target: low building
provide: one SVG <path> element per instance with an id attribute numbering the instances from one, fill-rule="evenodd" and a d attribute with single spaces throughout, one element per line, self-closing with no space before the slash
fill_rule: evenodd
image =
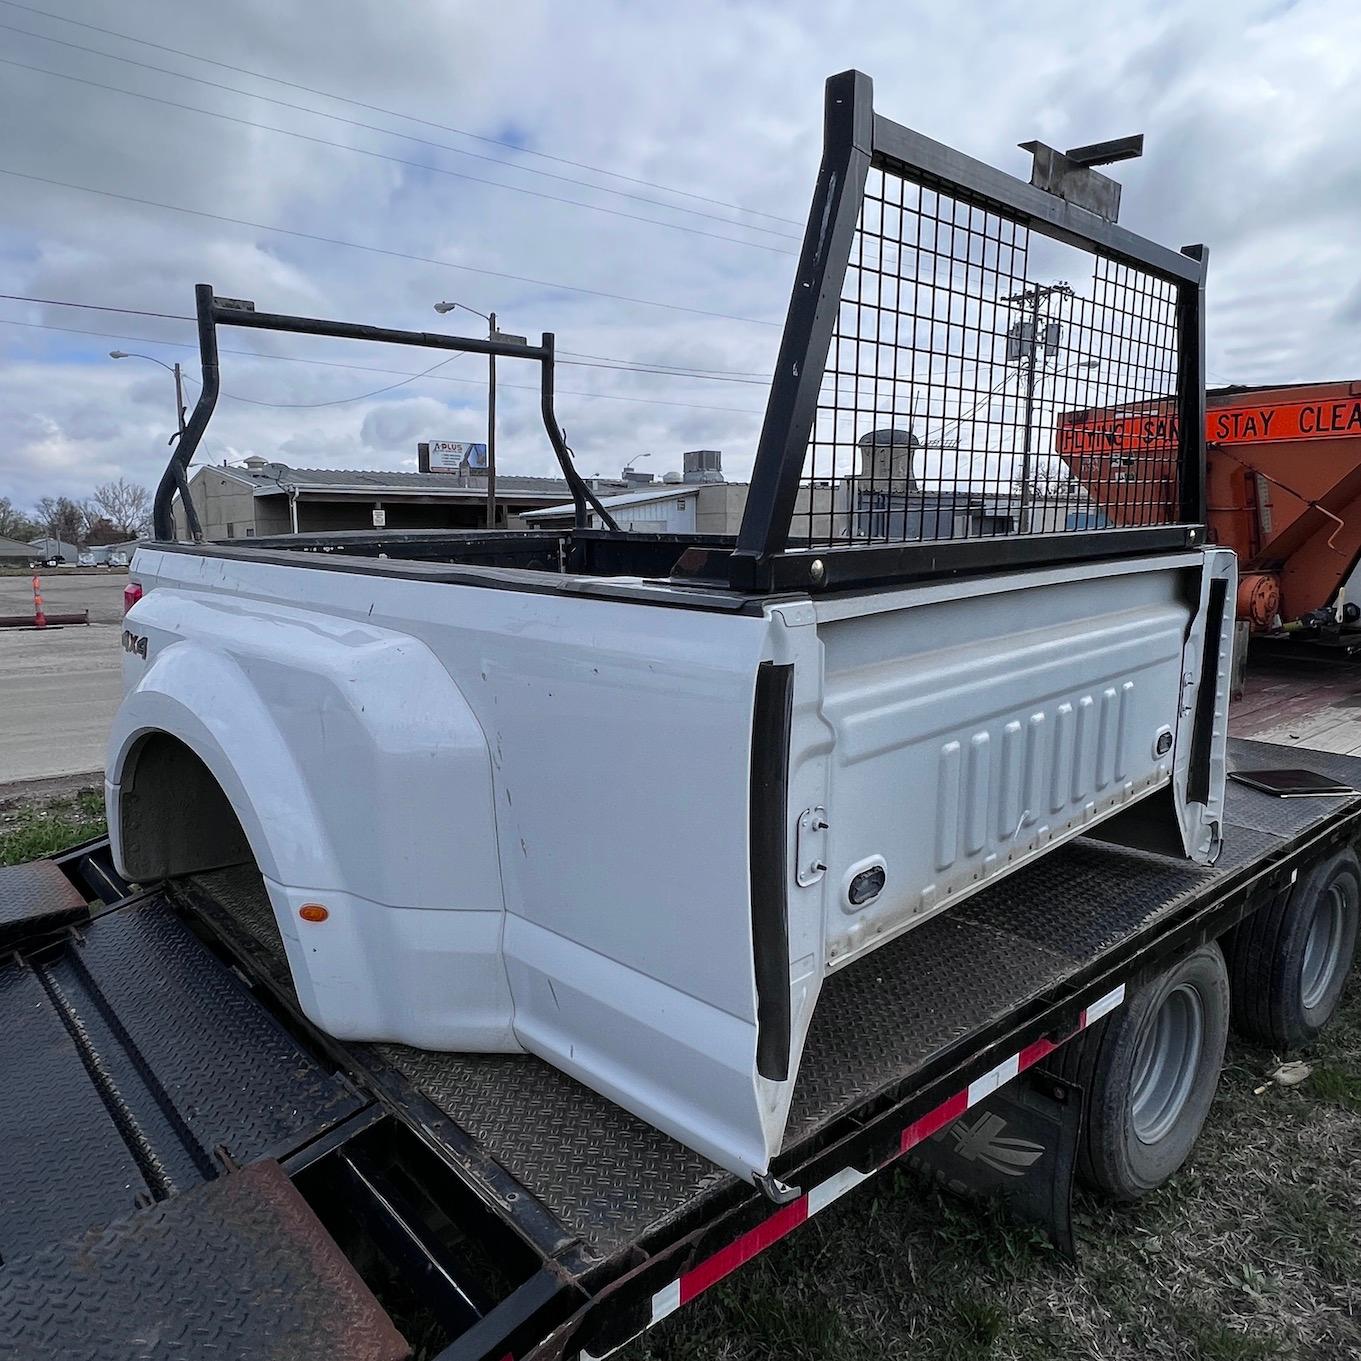
<path id="1" fill-rule="evenodd" d="M 55 561 L 73 564 L 77 562 L 79 551 L 78 546 L 55 536 L 44 536 L 30 541 L 29 548 L 34 558 L 39 561 Z"/>
<path id="2" fill-rule="evenodd" d="M 910 454 L 919 446 L 902 431 L 876 431 L 861 441 L 866 472 L 798 487 L 790 526 L 791 540 L 913 542 L 1015 534 L 1022 518 L 1020 495 L 984 495 L 970 485 L 954 487 L 942 482 L 935 490 L 921 487 L 910 473 Z M 646 482 L 634 474 L 635 487 L 622 494 L 601 497 L 602 504 L 623 531 L 673 535 L 736 536 L 743 517 L 750 484 L 723 482 L 719 451 L 687 451 L 682 473 L 668 473 L 660 483 Z M 1058 497 L 1037 495 L 1027 498 L 1024 517 L 1026 531 L 1037 533 L 1087 527 L 1081 519 L 1094 509 L 1078 488 Z M 575 506 L 566 502 L 522 515 L 524 527 L 551 530 L 571 528 Z M 599 527 L 599 515 L 589 510 L 588 526 Z"/>
<path id="3" fill-rule="evenodd" d="M 620 494 L 600 496 L 600 500 L 620 528 L 633 532 L 714 536 L 735 535 L 740 524 L 749 486 L 744 483 L 729 483 L 723 480 L 720 450 L 692 450 L 683 454 L 683 472 L 666 474 L 658 483 L 646 475 L 626 469 L 623 475 L 630 487 Z M 521 515 L 524 527 L 553 530 L 570 528 L 574 522 L 575 507 L 570 501 Z M 587 511 L 589 526 L 599 527 L 599 516 L 592 510 Z"/>
<path id="4" fill-rule="evenodd" d="M 486 471 L 471 468 L 453 472 L 405 472 L 297 468 L 259 458 L 248 458 L 242 466 L 200 465 L 191 478 L 190 491 L 206 540 L 226 540 L 298 533 L 371 529 L 472 529 L 488 527 Z M 504 528 L 511 517 L 560 502 L 571 494 L 563 479 L 497 474 L 498 528 Z M 596 479 L 591 485 L 600 493 L 618 492 L 628 485 L 621 479 Z M 177 497 L 174 510 L 177 538 L 189 538 L 184 510 Z"/>
<path id="5" fill-rule="evenodd" d="M 602 504 L 621 529 L 636 532 L 663 534 L 735 535 L 744 509 L 748 488 L 747 484 L 687 485 L 683 483 L 659 483 L 625 494 L 599 497 Z M 575 507 L 571 501 L 525 513 L 521 517 L 526 528 L 553 530 L 570 528 L 574 522 Z M 599 516 L 588 507 L 588 525 L 599 528 Z"/>
<path id="6" fill-rule="evenodd" d="M 42 554 L 34 545 L 0 536 L 0 564 L 11 566 L 25 566 L 41 559 Z"/>

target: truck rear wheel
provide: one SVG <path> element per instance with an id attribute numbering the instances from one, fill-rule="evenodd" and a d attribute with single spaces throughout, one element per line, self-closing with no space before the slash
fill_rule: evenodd
<path id="1" fill-rule="evenodd" d="M 1212 1104 L 1222 1064 L 1229 1021 L 1229 984 L 1223 956 L 1217 944 L 1204 945 L 1129 995 L 1124 1006 L 1060 1048 L 1052 1065 L 1056 1074 L 1083 1087 L 1084 1122 L 1078 1148 L 1077 1176 L 1088 1186 L 1120 1201 L 1132 1201 L 1166 1182 L 1188 1158 Z"/>
<path id="2" fill-rule="evenodd" d="M 1361 862 L 1349 848 L 1313 866 L 1289 890 L 1242 922 L 1224 938 L 1232 988 L 1234 1028 L 1246 1038 L 1282 1051 L 1314 1040 L 1334 1015 L 1353 964 L 1361 916 Z"/>

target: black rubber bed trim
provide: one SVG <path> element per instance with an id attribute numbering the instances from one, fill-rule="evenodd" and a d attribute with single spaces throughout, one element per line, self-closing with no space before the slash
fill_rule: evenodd
<path id="1" fill-rule="evenodd" d="M 793 666 L 762 661 L 757 673 L 753 723 L 750 798 L 750 891 L 757 1005 L 756 1067 L 760 1076 L 777 1081 L 788 1080 L 791 1027 L 787 917 L 786 816 L 793 685 Z"/>

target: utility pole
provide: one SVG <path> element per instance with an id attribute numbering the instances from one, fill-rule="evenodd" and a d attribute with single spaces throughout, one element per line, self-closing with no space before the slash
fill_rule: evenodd
<path id="1" fill-rule="evenodd" d="M 179 436 L 183 436 L 186 426 L 186 410 L 183 395 L 181 365 L 176 361 L 173 365 L 173 373 L 175 384 Z"/>
<path id="2" fill-rule="evenodd" d="M 1052 295 L 1072 297 L 1074 292 L 1068 283 L 1060 281 L 1049 285 L 1035 285 L 1007 298 L 1008 302 L 1026 309 L 1030 316 L 1016 323 L 1009 332 L 1008 359 L 1014 358 L 1026 365 L 1026 379 L 1021 481 L 1017 525 L 1018 532 L 1025 532 L 1030 496 L 1032 449 L 1032 428 L 1037 368 L 1041 343 L 1040 328 L 1042 309 Z M 1059 346 L 1058 323 L 1052 323 L 1052 334 L 1048 325 L 1042 343 L 1046 357 L 1057 354 Z"/>

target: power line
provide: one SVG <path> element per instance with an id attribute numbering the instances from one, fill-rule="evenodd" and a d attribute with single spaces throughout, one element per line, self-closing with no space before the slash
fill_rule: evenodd
<path id="1" fill-rule="evenodd" d="M 662 373 L 673 372 L 699 377 L 706 377 L 716 375 L 747 377 L 761 380 L 768 384 L 771 379 L 770 373 L 759 371 L 745 371 L 689 365 L 668 365 L 661 361 L 654 361 L 649 371 Z M 558 349 L 558 355 L 587 360 L 599 360 L 622 364 L 643 364 L 645 361 L 618 359 L 620 358 Z"/>
<path id="2" fill-rule="evenodd" d="M 0 324 L 31 329 L 39 329 L 61 333 L 194 350 L 196 346 L 190 343 L 122 333 L 114 333 L 57 326 L 52 324 L 0 318 Z M 739 414 L 762 414 L 760 409 L 731 407 L 631 396 L 620 394 L 557 388 L 557 394 L 561 395 Z M 345 369 L 353 371 L 390 374 L 410 379 L 423 376 L 405 371 L 297 356 L 256 351 L 223 348 L 218 352 L 253 359 L 263 359 Z M 485 381 L 439 374 L 436 380 L 485 387 Z M 538 393 L 540 389 L 537 385 L 498 382 L 498 388 L 510 388 Z"/>
<path id="3" fill-rule="evenodd" d="M 764 233 L 788 237 L 792 234 L 736 221 L 730 218 L 542 170 L 405 133 L 227 85 L 47 35 L 7 25 L 0 25 L 9 31 L 162 74 L 346 124 L 440 148 L 465 157 L 491 162 L 516 171 L 583 187 L 591 190 Z M 400 113 L 211 59 L 23 5 L 11 0 L 0 0 L 3 4 L 130 42 L 296 89 L 328 99 L 504 147 L 520 154 L 532 155 L 672 193 L 802 228 L 801 222 L 712 199 L 531 150 L 410 115 Z"/>
<path id="4" fill-rule="evenodd" d="M 725 320 L 778 328 L 782 323 L 769 320 L 745 317 L 652 299 L 641 298 L 453 262 L 273 225 L 259 223 L 222 214 L 194 209 L 0 167 L 0 173 L 24 180 L 158 209 L 340 247 L 552 289 L 636 305 L 653 307 Z"/>
<path id="5" fill-rule="evenodd" d="M 994 395 L 1000 393 L 1014 375 L 1010 370 L 1004 374 L 1000 382 L 993 386 L 972 408 L 944 426 L 938 434 L 938 439 L 944 440 L 951 429 L 957 430 L 966 420 L 988 403 Z M 929 421 L 930 417 L 924 417 L 924 422 Z"/>
<path id="6" fill-rule="evenodd" d="M 753 380 L 762 385 L 769 385 L 769 376 L 758 372 L 715 369 L 698 369 L 692 366 L 665 365 L 659 362 L 651 365 L 631 359 L 557 350 L 558 363 L 576 366 L 595 367 L 625 372 L 637 372 L 669 377 L 679 377 L 719 381 L 738 379 Z M 194 322 L 196 317 L 186 314 L 175 314 L 139 309 L 113 307 L 25 295 L 0 294 L 0 300 L 9 300 L 67 308 Z M 286 358 L 261 352 L 243 351 L 239 353 L 260 353 L 262 357 Z"/>
<path id="7" fill-rule="evenodd" d="M 558 363 L 582 369 L 605 369 L 617 373 L 644 373 L 663 378 L 694 378 L 708 382 L 725 382 L 744 381 L 752 387 L 770 387 L 770 374 L 753 369 L 698 369 L 692 365 L 673 365 L 659 361 L 648 363 L 606 354 L 589 354 L 576 350 L 558 350 Z M 94 302 L 69 302 L 62 298 L 36 298 L 24 293 L 0 293 L 0 298 L 13 302 L 33 302 L 54 308 L 78 308 L 88 312 L 117 312 L 123 316 L 164 318 L 168 321 L 193 321 L 197 318 L 178 312 L 151 312 L 138 308 L 106 308 Z M 294 357 L 253 350 L 238 350 L 236 354 L 255 354 L 264 359 L 285 359 Z M 897 382 L 896 378 L 885 377 L 874 379 L 877 388 L 880 382 Z M 400 372 L 396 370 L 373 369 L 373 373 Z"/>
<path id="8" fill-rule="evenodd" d="M 429 375 L 449 360 L 442 361 L 431 369 L 413 374 L 407 371 L 300 356 L 221 347 L 219 353 L 251 359 L 294 363 L 397 376 L 404 381 L 366 393 L 319 403 L 287 403 L 269 402 L 223 391 L 220 396 L 254 405 L 284 409 L 339 405 L 376 395 Z M 764 415 L 764 409 L 730 407 L 652 398 L 635 397 L 622 394 L 558 388 L 557 392 L 562 395 L 739 414 Z M 186 349 L 197 349 L 193 344 L 144 336 L 56 326 L 52 324 L 0 318 L 1 325 Z M 1005 386 L 1013 375 L 1009 373 L 969 411 L 950 422 L 941 430 L 941 439 L 950 428 L 958 426 Z M 456 377 L 440 374 L 437 380 L 485 387 L 483 380 Z M 540 391 L 535 385 L 500 382 L 497 386 L 532 392 Z M 132 314 L 189 321 L 193 318 L 153 312 Z M 685 376 L 700 377 L 704 375 L 672 375 L 644 369 L 665 376 Z M 133 309 L 98 309 L 125 312 Z M 17 295 L 0 295 L 0 298 L 12 298 Z"/>
<path id="9" fill-rule="evenodd" d="M 351 145 L 217 111 L 203 109 L 159 96 L 125 89 L 90 79 L 10 59 L 0 58 L 1 64 L 141 100 L 260 130 L 420 170 L 642 223 L 778 254 L 791 255 L 796 253 L 785 248 L 726 235 L 679 223 L 668 222 L 521 186 L 508 184 L 422 162 L 418 162 L 378 151 Z M 0 24 L 0 29 L 11 29 L 8 25 Z"/>
<path id="10" fill-rule="evenodd" d="M 36 297 L 27 295 L 14 295 L 0 293 L 0 300 L 11 300 L 46 305 L 114 313 L 187 321 L 194 321 L 195 317 L 185 314 L 174 314 L 138 309 L 113 307 Z"/>
<path id="11" fill-rule="evenodd" d="M 672 368 L 661 368 L 627 362 L 597 362 L 589 359 L 563 358 L 563 352 L 558 352 L 557 363 L 567 366 L 595 368 L 607 371 L 653 375 L 674 378 L 686 378 L 704 381 L 712 381 L 769 387 L 769 378 L 737 376 L 730 376 L 714 372 L 698 372 Z"/>
<path id="12" fill-rule="evenodd" d="M 624 358 L 558 350 L 557 362 L 564 365 L 708 381 L 747 381 L 750 385 L 769 386 L 770 375 L 757 371 L 706 369 L 664 364 L 659 361 L 651 364 Z M 25 295 L 0 294 L 0 299 L 70 308 L 193 322 L 197 318 L 186 314 L 175 314 L 139 309 L 121 308 Z M 323 364 L 336 362 L 282 355 L 261 351 L 240 351 L 224 350 L 222 352 L 264 358 Z M 950 422 L 950 426 L 957 426 L 1003 387 L 1012 375 L 1008 373 L 968 412 Z M 351 365 L 336 364 L 336 366 L 372 372 L 401 373 L 405 371 Z M 885 375 L 873 379 L 876 390 L 880 383 L 898 384 L 899 379 Z M 946 361 L 945 368 L 969 366 L 965 361 Z M 867 379 L 846 377 L 856 387 Z M 36 323 L 9 322 L 15 325 L 40 325 Z M 78 334 L 99 334 L 103 333 L 74 331 Z M 836 387 L 844 390 L 839 376 Z M 48 327 L 54 331 L 70 328 Z"/>
<path id="13" fill-rule="evenodd" d="M 378 396 L 405 386 L 412 382 L 430 375 L 446 365 L 466 356 L 462 354 L 453 354 L 422 371 L 411 375 L 398 382 L 365 392 L 346 397 L 315 402 L 274 402 L 262 400 L 223 390 L 219 390 L 219 396 L 247 404 L 278 409 L 312 409 L 342 405 Z M 185 373 L 184 379 L 201 387 L 201 382 Z"/>
<path id="14" fill-rule="evenodd" d="M 564 365 L 710 381 L 748 380 L 751 385 L 769 386 L 770 375 L 762 372 L 670 365 L 657 361 L 651 364 L 625 358 L 562 350 L 557 350 L 557 362 Z M 0 299 L 69 308 L 192 322 L 196 320 L 193 315 L 114 307 L 32 296 L 0 293 Z M 404 371 L 352 365 L 267 352 L 223 349 L 222 353 L 234 353 L 253 357 L 323 364 L 371 372 L 400 373 Z M 967 412 L 949 421 L 943 431 L 961 424 L 1003 388 L 1015 374 L 1009 371 Z M 883 375 L 872 378 L 876 389 L 882 383 L 897 384 L 904 381 L 915 387 L 916 380 Z M 967 361 L 947 361 L 943 368 L 969 368 Z M 846 376 L 857 387 L 867 378 Z M 1061 377 L 1067 374 L 1074 364 L 1049 376 Z M 97 335 L 104 333 L 76 331 L 72 333 Z M 40 325 L 36 323 L 9 322 L 15 325 Z M 843 390 L 839 375 L 836 387 Z M 923 419 L 928 422 L 933 418 L 924 414 Z M 48 327 L 54 331 L 70 328 Z M 930 385 L 929 373 L 924 381 Z"/>

